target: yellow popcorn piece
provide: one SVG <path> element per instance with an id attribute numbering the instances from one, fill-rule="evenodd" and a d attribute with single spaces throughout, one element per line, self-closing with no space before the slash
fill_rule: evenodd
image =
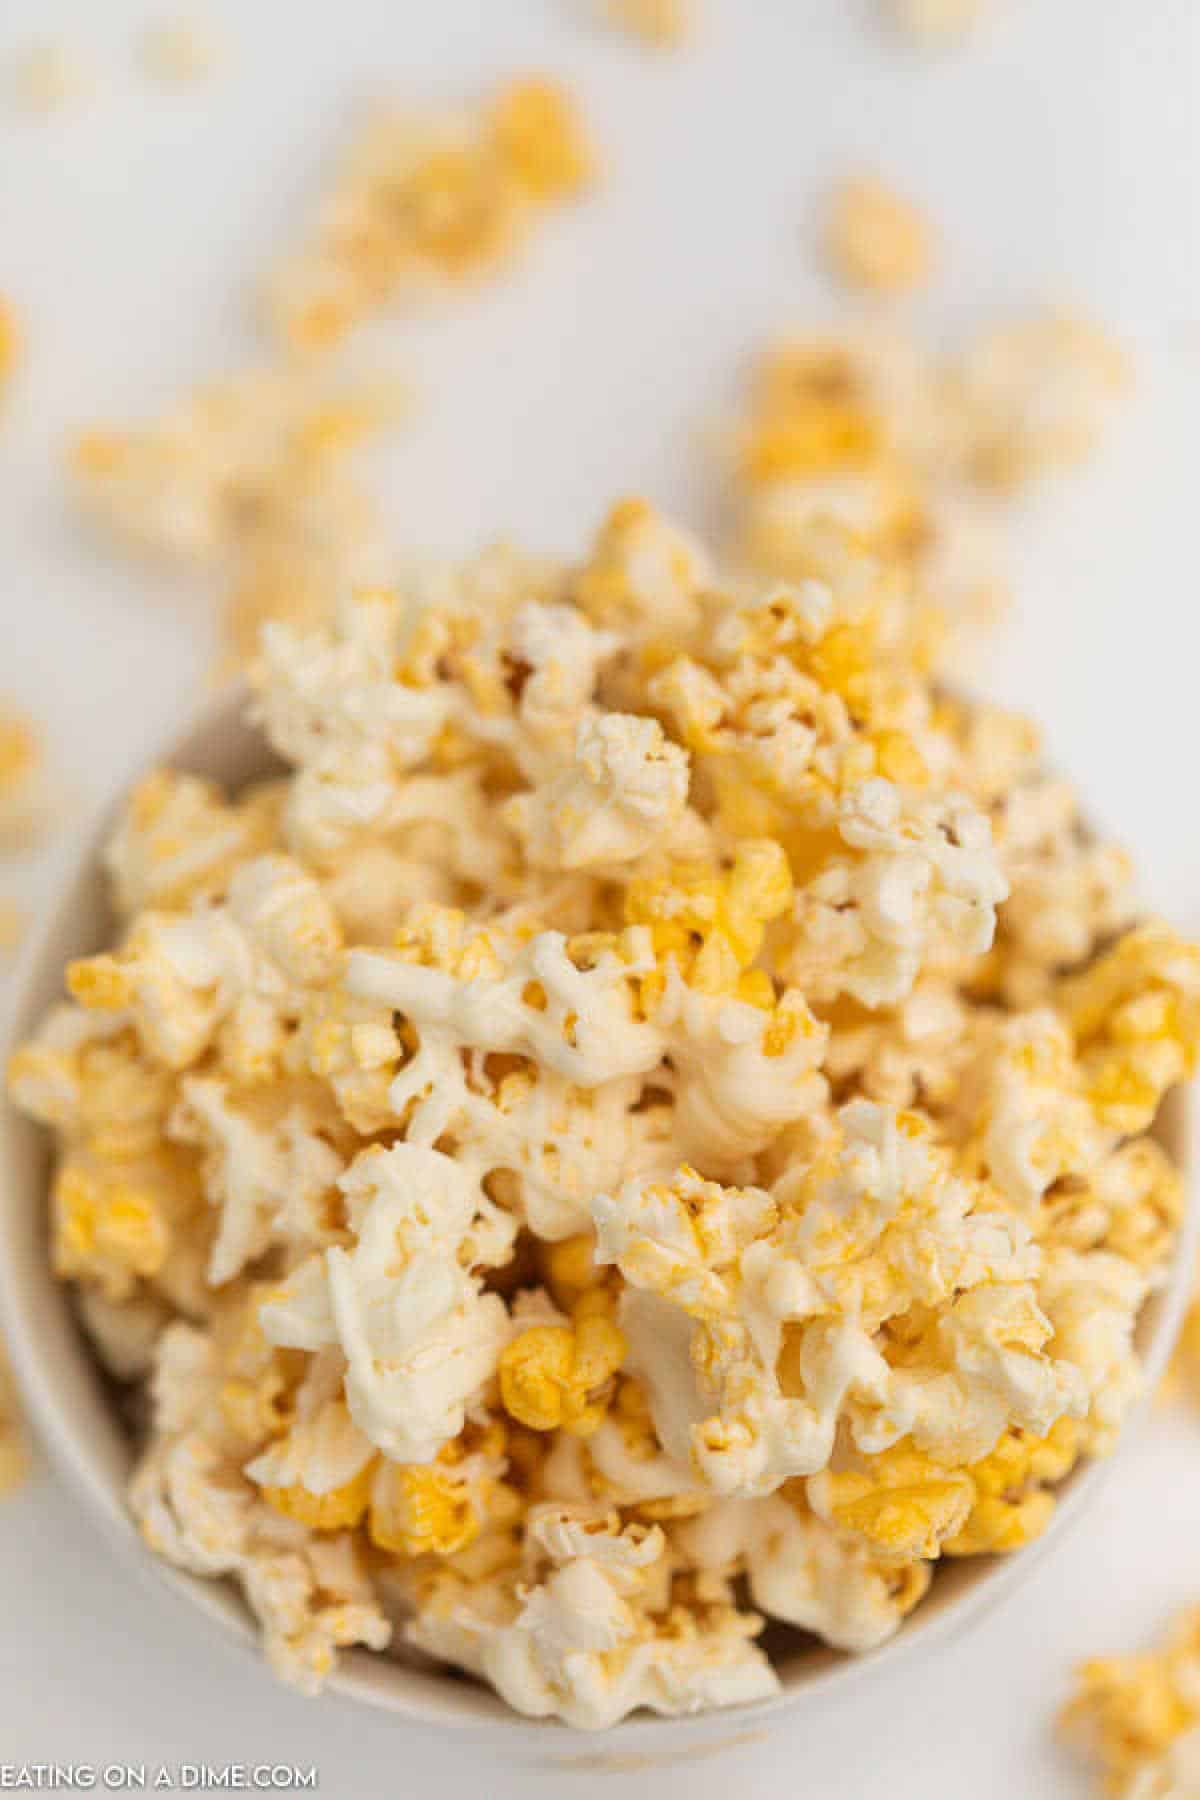
<path id="1" fill-rule="evenodd" d="M 61 1277 L 95 1280 L 116 1299 L 130 1292 L 137 1278 L 150 1278 L 162 1271 L 170 1245 L 172 1216 L 178 1216 L 180 1198 L 197 1192 L 196 1167 L 184 1153 L 165 1150 L 132 1162 L 102 1160 L 82 1152 L 66 1157 L 58 1169 L 52 1191 L 54 1269 Z"/>
<path id="2" fill-rule="evenodd" d="M 480 1524 L 469 1493 L 452 1476 L 433 1469 L 410 1466 L 391 1470 L 390 1490 L 386 1502 L 373 1501 L 368 1528 L 372 1541 L 382 1549 L 413 1556 L 427 1554 L 447 1556 L 466 1548 L 478 1535 Z"/>
<path id="3" fill-rule="evenodd" d="M 48 42 L 31 46 L 19 56 L 12 69 L 11 92 L 15 103 L 30 114 L 47 117 L 65 106 L 78 103 L 89 98 L 95 87 L 94 72 L 76 51 L 63 44 Z"/>
<path id="4" fill-rule="evenodd" d="M 1161 1649 L 1140 1653 L 1089 1658 L 1076 1670 L 1076 1690 L 1060 1714 L 1062 1735 L 1096 1765 L 1110 1792 L 1122 1796 L 1138 1793 L 1186 1793 L 1190 1786 L 1186 1753 L 1178 1764 L 1174 1757 L 1200 1719 L 1200 1610 L 1192 1609 L 1178 1617 Z"/>
<path id="5" fill-rule="evenodd" d="M 261 1489 L 264 1498 L 276 1511 L 315 1531 L 328 1532 L 352 1529 L 360 1523 L 369 1505 L 373 1468 L 369 1463 L 355 1478 L 340 1487 L 321 1494 L 315 1494 L 299 1483 L 284 1487 L 265 1486 Z"/>
<path id="6" fill-rule="evenodd" d="M 540 1432 L 561 1428 L 577 1436 L 588 1436 L 597 1428 L 607 1409 L 610 1383 L 625 1357 L 625 1339 L 611 1317 L 611 1299 L 604 1289 L 592 1289 L 575 1306 L 571 1326 L 536 1326 L 520 1333 L 503 1352 L 500 1361 L 501 1394 L 506 1410 L 519 1422 Z"/>
<path id="7" fill-rule="evenodd" d="M 1163 924 L 1151 923 L 1129 933 L 1082 974 L 1062 982 L 1058 1003 L 1075 1037 L 1090 1101 L 1101 1124 L 1125 1135 L 1147 1129 L 1166 1090 L 1193 1072 L 1200 1043 L 1200 949 L 1180 939 Z"/>
<path id="8" fill-rule="evenodd" d="M 537 203 L 546 204 L 575 196 L 591 182 L 593 172 L 592 157 L 570 97 L 564 88 L 546 79 L 528 78 L 505 87 L 492 104 L 489 115 L 490 133 L 500 159 L 523 190 Z"/>
<path id="9" fill-rule="evenodd" d="M 22 339 L 16 309 L 6 297 L 0 294 L 0 396 L 12 377 L 20 357 Z"/>
<path id="10" fill-rule="evenodd" d="M 690 0 L 605 0 L 606 15 L 612 25 L 636 38 L 649 47 L 658 49 L 678 48 L 689 39 L 695 27 L 694 8 Z"/>
<path id="11" fill-rule="evenodd" d="M 963 1472 L 943 1469 L 908 1446 L 898 1446 L 870 1460 L 865 1469 L 831 1473 L 826 1479 L 826 1504 L 831 1521 L 863 1538 L 877 1552 L 904 1562 L 938 1557 L 948 1540 L 956 1538 L 967 1522 L 975 1498 L 970 1477 Z"/>
<path id="12" fill-rule="evenodd" d="M 38 729 L 26 712 L 0 699 L 0 849 L 25 849 L 40 835 L 50 809 L 45 780 L 43 747 Z"/>
<path id="13" fill-rule="evenodd" d="M 710 873 L 702 869 L 678 868 L 667 881 L 633 881 L 626 892 L 625 923 L 649 925 L 656 955 L 674 954 L 702 991 L 719 992 L 725 984 L 712 985 L 722 969 L 732 970 L 733 984 L 761 950 L 767 925 L 787 909 L 794 891 L 786 856 L 780 844 L 769 841 L 739 843 L 730 870 Z"/>
<path id="14" fill-rule="evenodd" d="M 891 23 L 917 46 L 923 48 L 936 48 L 963 39 L 985 14 L 988 0 L 883 0 Z"/>
<path id="15" fill-rule="evenodd" d="M 142 65 L 151 78 L 170 85 L 186 85 L 211 75 L 222 62 L 224 46 L 210 22 L 199 18 L 180 17 L 152 23 L 144 32 L 140 48 Z"/>
<path id="16" fill-rule="evenodd" d="M 1081 1449 L 1081 1432 L 1075 1420 L 1062 1417 L 1041 1440 L 1013 1430 L 1005 1434 L 994 1451 L 967 1471 L 976 1491 L 973 1506 L 960 1532 L 943 1545 L 947 1555 L 968 1555 L 1015 1551 L 1040 1535 L 1051 1519 L 1057 1502 L 1050 1488 L 1062 1480 L 1075 1464 Z"/>
<path id="17" fill-rule="evenodd" d="M 934 235 L 927 219 L 916 206 L 877 178 L 862 177 L 845 181 L 832 196 L 826 230 L 827 253 L 834 272 L 848 286 L 886 295 L 913 289 L 929 279 L 935 260 Z"/>

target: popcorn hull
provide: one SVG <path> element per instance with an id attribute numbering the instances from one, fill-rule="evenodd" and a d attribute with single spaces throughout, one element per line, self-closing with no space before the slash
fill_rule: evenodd
<path id="1" fill-rule="evenodd" d="M 449 1674 L 411 1652 L 404 1661 L 353 1651 L 329 1684 L 330 1691 L 427 1729 L 462 1731 L 517 1755 L 588 1769 L 638 1766 L 702 1755 L 756 1736 L 780 1713 L 852 1697 L 862 1686 L 944 1641 L 1013 1589 L 1082 1513 L 1112 1459 L 1082 1466 L 1062 1484 L 1060 1505 L 1043 1537 L 1016 1555 L 957 1559 L 941 1566 L 927 1599 L 890 1642 L 867 1655 L 842 1656 L 793 1631 L 772 1631 L 772 1652 L 782 1691 L 769 1700 L 691 1718 L 631 1720 L 588 1742 L 572 1731 L 521 1720 L 485 1687 Z M 50 1146 L 45 1132 L 0 1098 L 0 1297 L 4 1333 L 31 1420 L 57 1471 L 70 1483 L 123 1557 L 217 1624 L 226 1639 L 257 1656 L 256 1632 L 232 1583 L 200 1579 L 172 1569 L 144 1547 L 124 1500 L 135 1451 L 110 1390 L 96 1368 L 72 1311 L 70 1294 L 52 1273 L 47 1247 L 47 1190 Z M 64 963 L 110 943 L 113 923 L 98 853 L 113 825 L 110 811 L 90 835 L 13 981 L 4 1050 L 26 1037 L 59 993 Z M 235 687 L 215 699 L 166 754 L 173 765 L 236 787 L 272 771 L 270 752 L 244 718 L 246 694 Z M 1162 1373 L 1187 1304 L 1200 1218 L 1191 1206 L 1166 1281 L 1144 1306 L 1136 1333 L 1149 1393 Z M 1154 1130 L 1178 1164 L 1189 1169 L 1191 1129 L 1188 1097 L 1174 1092 L 1162 1109 Z"/>

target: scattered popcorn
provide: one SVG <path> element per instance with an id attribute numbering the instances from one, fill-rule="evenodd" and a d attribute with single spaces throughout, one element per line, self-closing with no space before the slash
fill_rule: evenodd
<path id="1" fill-rule="evenodd" d="M 930 614 L 888 557 L 830 518 L 806 526 L 790 581 L 729 586 L 689 538 L 627 499 L 574 566 L 495 547 L 464 568 L 413 567 L 395 589 L 347 588 L 315 624 L 272 620 L 250 672 L 254 716 L 287 773 L 233 796 L 194 776 L 156 769 L 135 786 L 105 854 L 119 926 L 112 946 L 70 964 L 64 1001 L 10 1060 L 13 1099 L 55 1134 L 49 1249 L 107 1369 L 145 1391 L 145 1425 L 129 1501 L 149 1546 L 177 1566 L 239 1582 L 278 1672 L 314 1692 L 346 1646 L 403 1643 L 488 1682 L 517 1710 L 593 1730 L 644 1707 L 669 1715 L 769 1696 L 778 1680 L 757 1638 L 767 1619 L 852 1654 L 897 1632 L 950 1558 L 1015 1552 L 1046 1528 L 1071 1468 L 1111 1449 L 1140 1383 L 1136 1322 L 1174 1253 L 1183 1206 L 1180 1176 L 1150 1132 L 1163 1095 L 1191 1072 L 1200 1042 L 1200 951 L 1133 911 L 1123 853 L 1086 835 L 1071 790 L 1045 773 L 1028 723 L 942 691 Z M 229 540 L 220 461 L 186 487 L 192 540 L 217 555 Z M 264 460 L 241 447 L 232 464 L 257 492 Z M 504 127 L 518 159 L 524 107 Z"/>
<path id="2" fill-rule="evenodd" d="M 29 49 L 16 59 L 12 71 L 11 90 L 15 103 L 25 112 L 46 117 L 64 107 L 87 99 L 94 90 L 95 78 L 87 62 L 66 46 L 55 44 L 42 44 Z"/>
<path id="3" fill-rule="evenodd" d="M 576 198 L 593 182 L 594 156 L 570 95 L 557 84 L 537 76 L 510 81 L 490 102 L 471 109 L 420 112 L 381 108 L 368 122 L 346 158 L 305 250 L 276 270 L 266 292 L 270 316 L 286 344 L 310 350 L 330 347 L 367 315 L 418 296 L 423 288 L 480 277 L 512 258 L 543 209 Z"/>
<path id="4" fill-rule="evenodd" d="M 4 296 L 0 294 L 0 398 L 11 379 L 20 356 L 22 340 L 21 330 L 16 310 Z"/>
<path id="5" fill-rule="evenodd" d="M 107 532 L 137 548 L 207 569 L 224 583 L 228 594 L 222 628 L 228 653 L 240 662 L 254 652 L 263 621 L 278 617 L 313 626 L 327 618 L 344 584 L 364 577 L 378 554 L 372 504 L 345 465 L 362 441 L 395 420 L 405 401 L 395 384 L 383 380 L 335 385 L 302 369 L 249 373 L 199 389 L 157 425 L 127 430 L 91 429 L 76 437 L 69 461 L 80 502 Z"/>
<path id="6" fill-rule="evenodd" d="M 826 230 L 826 250 L 834 273 L 849 287 L 882 294 L 893 294 L 920 286 L 929 278 L 936 256 L 934 237 L 929 221 L 913 203 L 877 179 L 863 177 L 842 182 L 832 196 Z"/>
<path id="7" fill-rule="evenodd" d="M 1161 1650 L 1089 1659 L 1078 1668 L 1076 1692 L 1061 1713 L 1060 1724 L 1065 1736 L 1098 1768 L 1108 1792 L 1122 1800 L 1186 1800 L 1200 1785 L 1200 1611 L 1185 1612 L 1175 1623 Z"/>
<path id="8" fill-rule="evenodd" d="M 752 569 L 796 581 L 806 576 L 805 549 L 814 518 L 832 516 L 860 535 L 928 609 L 937 628 L 928 645 L 937 655 L 939 634 L 988 621 L 1005 602 L 1001 502 L 1022 485 L 1080 461 L 1094 448 L 1128 376 L 1125 356 L 1095 325 L 1049 311 L 997 326 L 956 353 L 935 355 L 875 324 L 837 335 L 802 337 L 776 345 L 758 363 L 746 422 L 732 444 L 740 556 Z M 872 248 L 883 273 L 906 264 L 896 246 L 908 233 L 862 222 L 884 209 L 884 195 L 847 188 L 835 219 L 839 263 Z"/>
<path id="9" fill-rule="evenodd" d="M 179 17 L 156 22 L 147 27 L 141 43 L 141 59 L 146 72 L 156 80 L 172 85 L 185 84 L 208 77 L 222 61 L 223 47 L 211 24 L 197 19 Z"/>
<path id="10" fill-rule="evenodd" d="M 52 809 L 52 802 L 44 767 L 43 749 L 37 727 L 26 714 L 0 699 L 0 852 L 27 848 L 39 835 Z"/>
<path id="11" fill-rule="evenodd" d="M 654 48 L 673 48 L 685 43 L 692 33 L 694 22 L 691 0 L 606 0 L 605 11 L 611 24 Z"/>
<path id="12" fill-rule="evenodd" d="M 967 34 L 985 12 L 986 0 L 885 0 L 889 19 L 896 27 L 914 42 L 923 46 L 934 46 L 959 39 Z"/>

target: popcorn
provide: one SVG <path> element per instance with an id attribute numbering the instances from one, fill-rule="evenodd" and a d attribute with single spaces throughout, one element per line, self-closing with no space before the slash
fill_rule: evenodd
<path id="1" fill-rule="evenodd" d="M 791 580 L 802 574 L 814 521 L 831 516 L 855 533 L 907 583 L 909 608 L 928 646 L 938 655 L 994 616 L 1007 600 L 1000 502 L 1032 480 L 1081 461 L 1096 445 L 1128 377 L 1123 353 L 1088 320 L 1044 310 L 1000 324 L 956 351 L 938 356 L 879 324 L 781 342 L 759 359 L 745 422 L 730 446 L 739 511 L 737 553 L 757 572 Z M 829 231 L 834 264 L 860 283 L 886 288 L 918 279 L 931 257 L 928 229 L 900 198 L 871 182 L 844 188 Z M 924 37 L 944 36 L 973 9 L 965 0 L 900 0 L 896 10 L 903 28 Z"/>
<path id="2" fill-rule="evenodd" d="M 607 1727 L 642 1705 L 666 1716 L 765 1697 L 778 1689 L 772 1670 L 751 1640 L 762 1624 L 754 1614 L 739 1613 L 725 1595 L 714 1601 L 688 1595 L 685 1583 L 672 1580 L 667 1546 L 659 1528 L 621 1527 L 617 1515 L 573 1516 L 569 1508 L 545 1507 L 532 1516 L 527 1534 L 526 1569 L 504 1574 L 476 1585 L 449 1574 L 435 1580 L 431 1595 L 407 1635 L 421 1650 L 484 1675 L 516 1710 L 535 1717 L 556 1716 L 585 1730 Z"/>
<path id="3" fill-rule="evenodd" d="M 223 633 L 233 659 L 244 662 L 253 654 L 264 619 L 288 619 L 310 628 L 327 619 L 344 584 L 367 578 L 378 555 L 371 502 L 345 467 L 349 456 L 367 436 L 395 420 L 404 403 L 394 384 L 380 379 L 335 387 L 306 369 L 253 371 L 198 389 L 158 424 L 120 431 L 100 427 L 81 433 L 70 450 L 70 467 L 80 502 L 105 531 L 125 544 L 209 570 L 228 584 Z"/>
<path id="4" fill-rule="evenodd" d="M 887 0 L 887 9 L 895 26 L 919 45 L 936 45 L 966 36 L 985 11 L 986 0 Z"/>
<path id="5" fill-rule="evenodd" d="M 486 273 L 512 256 L 542 209 L 578 197 L 593 181 L 593 156 L 569 94 L 549 80 L 531 77 L 512 81 L 484 108 L 421 113 L 380 108 L 361 133 L 323 205 L 308 246 L 272 274 L 267 295 L 270 317 L 286 343 L 301 349 L 324 348 L 338 341 L 361 317 L 437 283 L 453 283 Z"/>
<path id="6" fill-rule="evenodd" d="M 274 845 L 281 795 L 272 784 L 254 789 L 239 803 L 228 805 L 215 784 L 198 777 L 164 768 L 153 771 L 137 783 L 103 855 L 115 903 L 123 916 L 132 916 L 147 908 L 178 908 L 194 900 L 221 898 L 239 862 Z"/>
<path id="7" fill-rule="evenodd" d="M 848 286 L 889 295 L 918 286 L 928 279 L 934 259 L 932 232 L 926 219 L 912 203 L 876 179 L 858 178 L 844 182 L 833 195 L 827 226 L 826 243 L 828 257 L 835 274 Z"/>
<path id="8" fill-rule="evenodd" d="M 498 1295 L 483 1293 L 478 1277 L 458 1259 L 504 1261 L 512 1239 L 501 1218 L 451 1159 L 435 1151 L 405 1144 L 363 1152 L 340 1183 L 350 1202 L 357 1241 L 351 1250 L 336 1245 L 301 1265 L 261 1310 L 262 1327 L 271 1343 L 312 1352 L 339 1345 L 346 1359 L 345 1395 L 350 1417 L 369 1441 L 398 1463 L 428 1463 L 464 1426 L 467 1406 L 493 1375 L 510 1334 L 507 1311 Z"/>
<path id="9" fill-rule="evenodd" d="M 15 103 L 28 113 L 45 117 L 67 105 L 80 102 L 90 97 L 95 85 L 94 73 L 85 60 L 65 44 L 45 43 L 32 46 L 17 58 L 12 71 L 11 91 Z"/>
<path id="10" fill-rule="evenodd" d="M 681 1213 L 632 1185 L 617 1199 L 596 1201 L 600 1256 L 612 1256 L 628 1285 L 618 1318 L 630 1341 L 630 1365 L 647 1386 L 658 1437 L 669 1454 L 717 1493 L 756 1495 L 827 1466 L 841 1421 L 864 1453 L 878 1455 L 912 1432 L 919 1450 L 968 1462 L 988 1453 L 1009 1423 L 1042 1433 L 1062 1414 L 1080 1415 L 1086 1406 L 1084 1385 L 1073 1365 L 1044 1353 L 1054 1328 L 1033 1299 L 1040 1258 L 1024 1227 L 954 1176 L 919 1119 L 858 1101 L 843 1109 L 834 1131 L 809 1167 L 796 1166 L 772 1194 L 691 1197 L 684 1211 L 696 1218 L 701 1252 L 689 1245 Z M 910 1341 L 902 1363 L 889 1362 L 878 1333 L 913 1302 L 940 1311 L 932 1339 Z M 719 1219 L 728 1207 L 750 1223 L 746 1240 L 702 1223 L 713 1206 Z M 652 1238 L 638 1233 L 632 1221 L 644 1212 Z"/>
<path id="11" fill-rule="evenodd" d="M 1077 1671 L 1077 1690 L 1060 1715 L 1063 1734 L 1099 1767 L 1110 1793 L 1138 1800 L 1172 1800 L 1194 1791 L 1200 1738 L 1200 1615 L 1193 1611 L 1180 1615 L 1161 1649 L 1144 1653 L 1091 1658 Z"/>
<path id="12" fill-rule="evenodd" d="M 997 907 L 1007 896 L 1007 884 L 994 858 L 987 821 L 962 797 L 951 795 L 935 803 L 907 795 L 878 777 L 853 791 L 839 805 L 837 832 L 858 858 L 840 858 L 798 894 L 794 911 L 795 935 L 784 965 L 791 980 L 824 1001 L 845 993 L 871 1009 L 903 1000 L 922 966 L 983 954 L 991 945 Z"/>
<path id="13" fill-rule="evenodd" d="M 512 802 L 508 811 L 532 865 L 552 869 L 574 870 L 636 860 L 654 845 L 668 838 L 685 805 L 688 785 L 687 753 L 668 741 L 656 721 L 613 712 L 580 727 L 572 763 L 536 797 L 522 795 Z"/>
<path id="14" fill-rule="evenodd" d="M 838 1533 L 790 1492 L 756 1500 L 723 1500 L 677 1534 L 702 1567 L 744 1568 L 754 1603 L 778 1618 L 844 1651 L 865 1652 L 888 1640 L 929 1588 L 929 1564 L 872 1557 L 862 1544 Z"/>
<path id="15" fill-rule="evenodd" d="M 1045 1529 L 1070 1469 L 1110 1449 L 1141 1382 L 1135 1326 L 1178 1240 L 1181 1180 L 1147 1129 L 1200 1043 L 1200 953 L 1131 910 L 1125 857 L 1086 836 L 1072 791 L 1041 768 L 1032 727 L 940 690 L 935 632 L 888 555 L 827 518 L 802 530 L 788 581 L 727 588 L 686 536 L 631 500 L 615 508 L 576 567 L 493 547 L 465 569 L 409 568 L 394 589 L 347 589 L 314 629 L 271 623 L 251 675 L 256 717 L 288 772 L 235 798 L 191 775 L 156 770 L 136 787 L 106 854 L 119 926 L 115 945 L 70 965 L 69 991 L 7 1071 L 14 1100 L 55 1134 L 50 1252 L 107 1369 L 148 1398 L 129 1503 L 150 1547 L 182 1568 L 239 1582 L 279 1673 L 314 1692 L 350 1643 L 383 1649 L 396 1619 L 413 1647 L 491 1683 L 517 1711 L 598 1729 L 643 1706 L 669 1715 L 769 1696 L 778 1680 L 755 1640 L 766 1618 L 853 1653 L 883 1644 L 921 1601 L 945 1558 L 1014 1552 Z M 547 193 L 577 177 L 535 91 L 495 115 L 512 179 Z M 799 359 L 826 444 L 857 455 L 861 398 Z M 764 458 L 808 455 L 784 430 Z M 920 381 L 903 429 L 920 441 Z"/>
<path id="16" fill-rule="evenodd" d="M 541 1325 L 524 1330 L 507 1345 L 500 1358 L 501 1395 L 506 1409 L 515 1419 L 537 1431 L 561 1428 L 584 1437 L 596 1429 L 605 1411 L 605 1392 L 625 1358 L 625 1339 L 607 1312 L 603 1290 L 594 1290 L 580 1299 L 571 1326 Z"/>
<path id="17" fill-rule="evenodd" d="M 182 17 L 158 22 L 148 27 L 143 37 L 141 55 L 146 72 L 156 79 L 169 84 L 185 84 L 209 76 L 222 60 L 222 44 L 213 29 L 204 21 Z"/>
<path id="18" fill-rule="evenodd" d="M 21 331 L 16 310 L 4 295 L 0 293 L 0 397 L 1 399 L 20 358 L 21 346 Z"/>
<path id="19" fill-rule="evenodd" d="M 693 25 L 689 0 L 607 0 L 606 15 L 613 25 L 635 37 L 651 48 L 674 48 L 687 41 Z"/>
<path id="20" fill-rule="evenodd" d="M 27 847 L 45 824 L 50 807 L 50 796 L 43 766 L 43 754 L 36 727 L 22 712 L 4 702 L 0 702 L 0 849 L 9 850 Z"/>

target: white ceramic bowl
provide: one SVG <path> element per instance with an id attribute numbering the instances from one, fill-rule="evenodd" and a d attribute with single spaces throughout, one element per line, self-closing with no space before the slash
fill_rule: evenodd
<path id="1" fill-rule="evenodd" d="M 1036 1543 L 1013 1556 L 954 1560 L 941 1567 L 927 1597 L 890 1643 L 865 1656 L 845 1657 L 800 1638 L 775 1658 L 783 1691 L 763 1703 L 676 1720 L 633 1719 L 594 1739 L 556 1725 L 521 1720 L 480 1684 L 438 1670 L 356 1651 L 345 1656 L 332 1689 L 424 1727 L 485 1734 L 491 1746 L 568 1765 L 624 1767 L 700 1754 L 754 1734 L 782 1710 L 816 1709 L 940 1643 L 1012 1590 L 1080 1515 L 1110 1465 L 1101 1462 L 1082 1466 L 1066 1480 L 1051 1526 Z M 56 1468 L 78 1493 L 125 1557 L 166 1584 L 235 1642 L 253 1650 L 255 1629 L 232 1583 L 201 1579 L 176 1571 L 149 1553 L 129 1518 L 124 1496 L 134 1452 L 74 1318 L 68 1292 L 51 1274 L 47 1242 L 48 1136 L 4 1101 L 0 1105 L 0 1304 L 7 1347 L 33 1423 Z M 13 979 L 6 1048 L 28 1035 L 62 990 L 65 963 L 110 944 L 114 927 L 99 858 L 117 807 L 113 807 L 86 840 Z M 271 753 L 243 718 L 245 695 L 233 688 L 214 699 L 161 759 L 236 787 L 271 771 Z M 1137 1335 L 1150 1391 L 1163 1371 L 1190 1292 L 1198 1214 L 1192 1206 L 1168 1281 L 1144 1308 Z M 1156 1128 L 1180 1165 L 1189 1163 L 1189 1106 L 1173 1095 Z"/>

